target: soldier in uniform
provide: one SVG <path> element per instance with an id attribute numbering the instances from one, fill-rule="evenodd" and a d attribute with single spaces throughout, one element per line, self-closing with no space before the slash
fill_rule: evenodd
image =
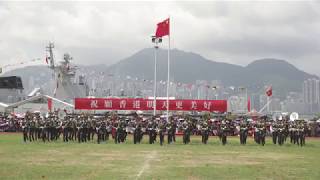
<path id="1" fill-rule="evenodd" d="M 243 121 L 240 125 L 240 144 L 245 145 L 246 143 L 246 141 L 248 133 L 248 127 L 246 123 L 244 122 Z"/>
<path id="2" fill-rule="evenodd" d="M 87 128 L 86 132 L 87 130 L 86 134 L 86 138 L 88 142 L 89 141 L 91 140 L 91 136 L 92 132 L 91 133 L 92 128 L 91 124 L 92 120 L 90 116 L 86 119 L 86 124 Z"/>
<path id="3" fill-rule="evenodd" d="M 28 128 L 27 121 L 25 120 L 23 120 L 21 124 L 22 129 L 23 133 L 23 139 L 25 143 L 28 139 Z"/>
<path id="4" fill-rule="evenodd" d="M 134 144 L 142 142 L 141 141 L 143 132 L 142 134 L 142 132 L 141 125 L 138 121 L 135 125 L 134 130 L 134 136 L 133 134 L 134 140 Z"/>
<path id="5" fill-rule="evenodd" d="M 273 144 L 277 144 L 278 130 L 278 123 L 277 122 L 273 122 L 272 127 L 272 138 Z"/>
<path id="6" fill-rule="evenodd" d="M 172 136 L 173 142 L 176 142 L 176 136 L 177 124 L 175 120 L 174 120 L 172 116 Z"/>
<path id="7" fill-rule="evenodd" d="M 183 143 L 186 144 L 190 143 L 190 141 L 191 129 L 190 129 L 191 127 L 189 123 L 190 122 L 185 121 L 182 126 L 183 134 Z"/>
<path id="8" fill-rule="evenodd" d="M 50 135 L 51 137 L 50 133 L 51 135 L 50 122 L 50 118 L 47 118 L 45 122 L 44 131 L 46 135 L 45 134 L 45 139 L 46 141 L 50 141 Z"/>
<path id="9" fill-rule="evenodd" d="M 297 127 L 297 145 L 303 146 L 304 144 L 305 146 L 305 130 L 304 128 L 303 121 L 300 121 Z"/>
<path id="10" fill-rule="evenodd" d="M 114 142 L 119 143 L 121 143 L 119 142 L 123 143 L 125 139 L 125 122 L 122 120 L 120 120 L 120 121 L 117 128 L 116 133 L 116 141 Z"/>
<path id="11" fill-rule="evenodd" d="M 113 133 L 114 131 L 113 136 L 115 144 L 119 143 L 118 142 L 118 128 L 120 127 L 118 122 L 114 122 L 113 125 L 113 131 L 114 129 Z"/>
<path id="12" fill-rule="evenodd" d="M 279 122 L 278 127 L 278 143 L 281 147 L 284 143 L 285 139 L 285 127 L 283 123 L 281 122 Z"/>
<path id="13" fill-rule="evenodd" d="M 35 134 L 36 140 L 41 139 L 41 135 L 40 122 L 40 117 L 38 116 L 35 122 Z"/>
<path id="14" fill-rule="evenodd" d="M 91 138 L 89 139 L 93 140 L 94 138 L 95 133 L 96 135 L 96 121 L 93 117 L 93 119 L 91 119 L 90 126 L 90 130 Z M 106 131 L 106 125 L 104 122 L 103 125 Z M 104 137 L 106 133 L 104 131 Z"/>
<path id="15" fill-rule="evenodd" d="M 99 145 L 102 140 L 103 140 L 102 135 L 103 134 L 101 129 L 102 127 L 102 122 L 101 121 L 97 121 L 96 124 L 96 128 L 95 128 L 97 136 L 97 142 Z"/>
<path id="16" fill-rule="evenodd" d="M 164 140 L 164 135 L 166 131 L 166 127 L 164 122 L 159 122 L 158 130 L 159 132 L 160 144 L 162 147 Z"/>
<path id="17" fill-rule="evenodd" d="M 71 131 L 69 139 L 71 139 L 73 141 L 77 141 L 77 117 L 75 117 L 71 119 L 70 124 L 71 122 L 71 128 L 70 126 Z"/>
<path id="18" fill-rule="evenodd" d="M 173 141 L 173 133 L 174 135 L 173 125 L 171 121 L 169 121 L 166 128 L 167 128 L 168 140 L 168 144 L 171 144 Z"/>
<path id="19" fill-rule="evenodd" d="M 153 144 L 155 142 L 156 136 L 156 129 L 155 129 L 156 127 L 154 122 L 153 121 L 153 120 L 149 122 L 148 125 L 147 130 L 149 137 L 149 144 Z"/>
<path id="20" fill-rule="evenodd" d="M 68 126 L 68 122 L 67 119 L 64 119 L 62 122 L 61 126 L 63 133 L 63 142 L 68 142 L 69 138 L 68 140 L 68 135 L 69 131 L 67 130 L 69 130 L 67 124 Z"/>
<path id="21" fill-rule="evenodd" d="M 82 142 L 87 142 L 88 138 L 88 124 L 87 119 L 84 118 L 83 122 L 82 123 L 82 132 L 83 130 L 82 137 Z"/>
<path id="22" fill-rule="evenodd" d="M 107 124 L 103 121 L 99 121 L 101 122 L 97 122 L 96 126 L 97 138 L 97 142 L 99 145 L 101 141 L 105 142 L 106 140 L 106 136 L 105 136 L 107 132 L 106 125 Z"/>
<path id="23" fill-rule="evenodd" d="M 227 135 L 229 131 L 229 129 L 228 125 L 225 120 L 223 120 L 220 127 L 221 137 L 222 144 L 225 145 L 227 142 Z"/>
<path id="24" fill-rule="evenodd" d="M 72 119 L 70 118 L 68 118 L 68 120 L 66 124 L 67 133 L 67 137 L 66 137 L 68 141 L 69 141 L 73 140 L 71 139 L 73 131 L 72 124 Z"/>
<path id="25" fill-rule="evenodd" d="M 257 124 L 256 129 L 256 134 L 257 138 L 256 136 L 257 143 L 262 145 L 263 147 L 265 144 L 265 139 L 266 131 L 265 124 L 262 122 L 261 122 Z"/>
<path id="26" fill-rule="evenodd" d="M 54 139 L 55 141 L 58 140 L 59 136 L 60 137 L 62 126 L 61 128 L 61 123 L 57 117 L 54 122 Z"/>
<path id="27" fill-rule="evenodd" d="M 296 132 L 296 126 L 294 122 L 291 122 L 289 126 L 289 131 L 290 141 L 291 145 L 292 143 L 295 144 L 296 143 L 295 138 L 296 134 L 295 136 Z"/>
<path id="28" fill-rule="evenodd" d="M 39 127 L 41 134 L 41 138 L 44 143 L 46 141 L 46 137 L 45 124 L 45 120 L 40 120 L 39 123 Z"/>
<path id="29" fill-rule="evenodd" d="M 55 122 L 54 118 L 55 118 L 54 116 L 51 120 L 50 118 L 49 124 L 50 134 L 50 141 L 53 141 L 55 137 Z"/>
<path id="30" fill-rule="evenodd" d="M 35 122 L 36 118 L 35 117 L 30 121 L 29 132 L 29 140 L 30 142 L 35 140 Z"/>
<path id="31" fill-rule="evenodd" d="M 112 132 L 112 125 L 110 121 L 111 120 L 108 120 L 104 121 L 106 125 L 106 131 L 105 138 L 108 142 L 109 139 L 109 136 Z"/>
<path id="32" fill-rule="evenodd" d="M 83 134 L 82 129 L 82 124 L 81 119 L 78 119 L 76 126 L 77 128 L 77 135 L 78 143 L 81 143 L 82 141 L 82 132 Z"/>
<path id="33" fill-rule="evenodd" d="M 201 126 L 202 143 L 204 144 L 208 144 L 207 143 L 209 136 L 209 128 L 207 122 L 203 122 Z"/>

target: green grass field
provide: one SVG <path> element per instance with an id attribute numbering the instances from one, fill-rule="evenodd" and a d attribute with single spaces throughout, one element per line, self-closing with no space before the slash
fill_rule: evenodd
<path id="1" fill-rule="evenodd" d="M 94 142 L 79 144 L 74 142 L 68 143 L 59 142 L 45 143 L 40 142 L 24 143 L 23 144 L 21 134 L 0 134 L 0 179 L 75 179 L 79 180 L 84 179 L 219 179 L 291 179 L 320 179 L 320 139 L 307 139 L 307 145 L 303 147 L 287 144 L 281 147 L 271 144 L 271 139 L 267 139 L 267 144 L 263 147 L 255 144 L 251 138 L 246 146 L 239 145 L 238 137 L 229 138 L 229 143 L 225 146 L 221 145 L 217 137 L 210 137 L 208 145 L 202 145 L 200 137 L 193 136 L 190 145 L 183 145 L 179 136 L 175 144 L 161 146 L 157 144 L 150 145 L 146 143 L 148 137 L 144 135 L 144 140 L 143 144 L 133 144 L 131 135 L 125 144 L 114 144 L 112 140 L 105 144 L 97 144 Z"/>

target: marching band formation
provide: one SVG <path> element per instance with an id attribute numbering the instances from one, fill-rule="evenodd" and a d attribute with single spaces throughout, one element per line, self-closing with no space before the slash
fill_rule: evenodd
<path id="1" fill-rule="evenodd" d="M 95 141 L 99 144 L 103 142 L 115 141 L 113 143 L 123 143 L 128 139 L 128 134 L 132 134 L 134 144 L 141 143 L 144 136 L 148 136 L 149 145 L 157 142 L 157 136 L 159 136 L 159 142 L 162 146 L 165 142 L 165 135 L 168 144 L 176 142 L 176 135 L 182 135 L 183 143 L 187 144 L 191 143 L 190 135 L 201 135 L 203 144 L 207 144 L 210 136 L 218 136 L 223 145 L 227 144 L 227 137 L 238 135 L 240 138 L 240 144 L 245 145 L 247 141 L 247 136 L 253 136 L 254 140 L 257 144 L 264 146 L 266 141 L 266 136 L 272 136 L 272 142 L 281 146 L 290 140 L 290 143 L 305 146 L 305 138 L 310 128 L 306 122 L 302 120 L 291 121 L 287 118 L 275 121 L 269 119 L 265 116 L 254 121 L 250 121 L 245 117 L 238 117 L 218 116 L 212 119 L 209 114 L 201 116 L 174 116 L 170 117 L 168 123 L 164 117 L 144 116 L 135 114 L 129 115 L 120 115 L 112 113 L 101 116 L 95 116 L 83 114 L 79 115 L 69 115 L 61 119 L 51 113 L 48 117 L 43 117 L 38 113 L 26 113 L 25 118 L 20 121 L 21 129 L 23 133 L 23 142 L 34 141 L 52 142 L 62 138 L 63 142 L 68 142 L 72 141 L 80 143 L 91 141 Z"/>

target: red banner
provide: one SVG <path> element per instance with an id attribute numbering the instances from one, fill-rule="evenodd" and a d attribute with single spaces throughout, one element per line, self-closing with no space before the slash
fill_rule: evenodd
<path id="1" fill-rule="evenodd" d="M 154 101 L 151 99 L 146 99 L 138 98 L 140 99 L 128 98 L 75 98 L 75 109 L 80 110 L 153 110 L 154 106 L 153 107 Z M 227 112 L 227 100 L 169 100 L 169 110 L 176 111 L 208 111 L 212 112 L 214 111 L 223 112 Z M 167 104 L 166 100 L 156 100 L 156 109 L 163 111 L 167 110 Z"/>

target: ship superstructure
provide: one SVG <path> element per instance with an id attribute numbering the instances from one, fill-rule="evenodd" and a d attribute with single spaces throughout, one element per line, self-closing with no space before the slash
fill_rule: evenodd
<path id="1" fill-rule="evenodd" d="M 49 44 L 46 48 L 49 54 L 47 58 L 48 64 L 49 64 L 49 68 L 53 70 L 53 74 L 55 86 L 53 92 L 53 96 L 56 98 L 66 102 L 73 102 L 73 99 L 79 97 L 84 97 L 88 96 L 88 91 L 89 89 L 85 80 L 85 76 L 83 75 L 78 75 L 77 72 L 77 66 L 71 64 L 72 57 L 67 53 L 66 52 L 63 56 L 63 61 L 59 62 L 56 62 L 55 59 L 53 52 L 54 45 L 53 43 L 49 43 Z"/>

